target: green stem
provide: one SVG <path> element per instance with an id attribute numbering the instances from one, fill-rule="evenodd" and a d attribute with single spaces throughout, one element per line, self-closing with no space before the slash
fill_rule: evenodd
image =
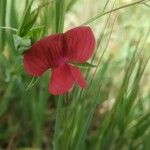
<path id="1" fill-rule="evenodd" d="M 6 22 L 6 14 L 7 0 L 1 0 L 0 3 L 0 24 L 1 26 L 5 26 Z M 6 35 L 4 31 L 0 31 L 0 50 L 3 50 L 5 46 L 5 41 Z"/>
<path id="2" fill-rule="evenodd" d="M 98 19 L 99 18 L 112 12 L 118 11 L 118 10 L 126 8 L 134 5 L 139 4 L 145 1 L 146 0 L 139 0 L 141 1 L 134 2 L 120 7 L 116 8 L 113 9 L 103 13 L 99 14 L 92 18 L 88 20 L 82 24 L 80 25 L 86 25 Z"/>
<path id="3" fill-rule="evenodd" d="M 63 99 L 60 95 L 60 98 L 59 96 L 57 100 L 56 98 L 57 102 L 57 106 L 56 119 L 55 127 L 54 142 L 54 150 L 59 150 L 59 139 L 60 127 L 62 116 L 61 117 L 62 111 L 62 105 Z"/>
<path id="4" fill-rule="evenodd" d="M 11 98 L 10 98 L 12 93 L 11 93 L 14 86 L 15 81 L 13 79 L 8 85 L 7 90 L 6 90 L 4 95 L 0 102 L 0 118 L 1 118 L 8 108 Z"/>
<path id="5" fill-rule="evenodd" d="M 0 29 L 8 30 L 16 32 L 19 31 L 15 28 L 9 27 L 0 26 Z"/>
<path id="6" fill-rule="evenodd" d="M 55 32 L 58 33 L 63 32 L 64 24 L 64 20 L 65 16 L 66 8 L 65 0 L 55 0 Z"/>
<path id="7" fill-rule="evenodd" d="M 65 4 L 65 0 L 55 0 L 55 32 L 58 33 L 63 32 L 64 24 L 65 13 L 66 9 Z M 62 97 L 58 97 L 57 101 L 57 105 L 56 120 L 55 126 L 54 141 L 54 150 L 59 150 L 59 141 L 60 129 L 62 121 L 61 122 L 62 118 L 62 107 L 63 99 Z"/>

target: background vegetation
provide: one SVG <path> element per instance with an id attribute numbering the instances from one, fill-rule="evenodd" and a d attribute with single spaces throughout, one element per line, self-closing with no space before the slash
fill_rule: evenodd
<path id="1" fill-rule="evenodd" d="M 128 0 L 55 0 L 0 0 L 0 148 L 10 150 L 16 149 L 21 150 L 28 150 L 41 149 L 48 150 L 52 149 L 57 150 L 150 150 L 150 145 L 149 141 L 150 135 L 150 63 L 148 62 L 150 54 L 150 18 L 150 4 L 148 0 L 142 0 L 138 1 Z M 36 79 L 29 76 L 25 73 L 22 64 L 22 57 L 21 53 L 22 47 L 26 48 L 26 43 L 31 42 L 27 40 L 35 41 L 48 34 L 65 31 L 69 29 L 81 25 L 89 25 L 94 32 L 97 42 L 97 46 L 94 54 L 89 62 L 96 64 L 95 68 L 82 69 L 88 82 L 88 88 L 84 90 L 79 89 L 79 87 L 74 87 L 71 93 L 59 97 L 50 95 L 48 92 L 49 72 L 45 73 L 40 79 Z M 15 40 L 14 35 L 19 36 L 21 43 L 14 43 Z"/>

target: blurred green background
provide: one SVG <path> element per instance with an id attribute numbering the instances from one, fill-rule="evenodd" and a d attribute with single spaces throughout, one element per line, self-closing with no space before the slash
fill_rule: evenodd
<path id="1" fill-rule="evenodd" d="M 136 1 L 130 0 L 58 0 L 0 0 L 0 149 L 13 150 L 17 149 L 22 150 L 28 150 L 41 149 L 48 150 L 52 149 L 57 150 L 150 150 L 150 145 L 149 141 L 150 137 L 150 63 L 148 62 L 150 54 L 150 2 L 147 0 Z M 97 45 L 93 57 L 88 61 L 98 66 L 94 68 L 83 69 L 88 83 L 88 87 L 84 91 L 75 86 L 69 94 L 60 97 L 49 95 L 48 90 L 49 77 L 50 72 L 46 72 L 40 79 L 34 79 L 25 73 L 22 64 L 22 56 L 18 51 L 14 45 L 13 35 L 16 34 L 22 38 L 27 38 L 34 42 L 46 35 L 58 32 L 64 27 L 64 31 L 83 24 L 89 25 L 92 29 L 96 37 Z"/>

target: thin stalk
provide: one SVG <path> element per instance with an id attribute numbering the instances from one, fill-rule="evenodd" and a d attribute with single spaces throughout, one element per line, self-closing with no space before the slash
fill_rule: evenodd
<path id="1" fill-rule="evenodd" d="M 66 9 L 66 4 L 65 0 L 55 0 L 55 32 L 58 33 L 63 32 L 64 25 L 64 21 Z"/>
<path id="2" fill-rule="evenodd" d="M 141 3 L 145 1 L 146 0 L 139 0 L 141 1 L 134 2 L 120 7 L 116 8 L 113 9 L 103 13 L 101 13 L 92 18 L 81 24 L 82 25 L 86 25 L 96 20 L 101 17 L 113 12 L 123 9 L 129 7 L 139 4 L 143 4 Z"/>
<path id="3" fill-rule="evenodd" d="M 16 32 L 19 31 L 17 29 L 12 27 L 8 27 L 0 26 L 0 29 L 8 30 Z"/>
<path id="4" fill-rule="evenodd" d="M 102 55 L 100 59 L 98 62 L 97 66 L 93 74 L 92 79 L 90 80 L 89 87 L 91 86 L 92 82 L 94 79 L 95 76 L 99 67 L 100 64 L 101 64 L 102 59 L 105 53 L 106 50 L 107 48 L 108 47 L 109 41 L 110 41 L 111 35 L 112 35 L 113 29 L 114 28 L 115 22 L 116 21 L 116 17 L 113 23 L 112 28 L 111 28 L 111 31 L 109 36 L 106 45 L 102 54 Z M 87 93 L 88 93 L 88 90 L 87 90 Z M 88 88 L 89 89 L 89 88 Z"/>
<path id="5" fill-rule="evenodd" d="M 6 14 L 7 0 L 1 0 L 0 3 L 0 24 L 1 26 L 5 26 L 6 22 Z M 5 45 L 5 41 L 6 35 L 4 31 L 0 31 L 0 50 L 3 50 Z"/>
<path id="6" fill-rule="evenodd" d="M 109 23 L 111 15 L 111 13 L 110 13 L 105 24 L 103 29 L 97 41 L 96 50 L 96 51 L 93 57 L 92 58 L 91 63 L 93 63 L 93 61 L 94 61 L 96 56 L 98 52 L 98 49 L 100 49 L 100 45 L 104 35 L 105 31 L 107 28 L 107 26 Z M 112 7 L 113 10 L 116 0 L 114 0 Z M 105 8 L 104 6 L 103 12 L 104 12 L 107 6 L 108 5 L 105 5 Z M 107 2 L 107 3 L 105 4 L 108 4 L 109 0 Z"/>
<path id="7" fill-rule="evenodd" d="M 91 64 L 92 64 L 95 58 L 98 51 L 99 47 L 104 35 L 104 33 L 106 29 L 109 22 L 109 21 L 111 14 L 112 13 L 110 13 L 104 26 L 102 32 L 101 32 L 99 37 L 97 41 L 96 49 L 95 53 L 92 58 L 91 60 Z M 86 71 L 85 76 L 87 80 L 88 78 L 89 74 L 91 70 L 91 68 L 90 68 Z M 107 0 L 107 1 L 102 11 L 102 14 L 104 12 L 110 0 Z M 82 88 L 79 92 L 79 99 L 80 99 L 83 93 L 83 89 Z M 113 6 L 114 8 L 114 3 Z M 115 4 L 115 1 L 114 2 Z"/>
<path id="8" fill-rule="evenodd" d="M 56 33 L 63 32 L 64 24 L 64 20 L 65 16 L 66 8 L 65 0 L 55 0 L 55 28 L 54 26 L 55 30 Z M 56 103 L 57 103 L 56 121 L 55 126 L 54 141 L 54 150 L 59 150 L 59 142 L 60 138 L 59 137 L 60 133 L 60 129 L 62 122 L 61 123 L 62 117 L 62 109 L 63 99 L 60 95 L 60 98 L 59 96 Z"/>
<path id="9" fill-rule="evenodd" d="M 82 130 L 81 131 L 79 138 L 78 136 L 78 141 L 76 141 L 76 143 L 75 150 L 79 150 L 80 148 L 81 146 L 82 148 L 82 144 L 86 141 L 85 140 L 87 133 L 87 132 L 90 127 L 94 113 L 97 107 L 98 103 L 98 99 L 99 100 L 97 97 L 96 101 L 94 101 L 93 105 L 92 105 L 89 113 L 88 114 L 87 119 L 86 119 Z"/>
<path id="10" fill-rule="evenodd" d="M 59 139 L 60 127 L 62 115 L 62 105 L 63 99 L 60 95 L 60 98 L 59 96 L 57 100 L 56 98 L 57 102 L 57 106 L 56 119 L 55 127 L 54 140 L 54 150 L 59 150 Z"/>
<path id="11" fill-rule="evenodd" d="M 1 118 L 8 108 L 11 98 L 9 97 L 11 97 L 11 93 L 14 86 L 15 82 L 13 79 L 8 85 L 7 90 L 6 90 L 4 95 L 0 102 L 0 118 Z"/>
<path id="12" fill-rule="evenodd" d="M 35 78 L 37 77 L 33 77 L 26 89 L 26 91 L 32 88 L 37 82 L 40 78 L 40 77 Z"/>

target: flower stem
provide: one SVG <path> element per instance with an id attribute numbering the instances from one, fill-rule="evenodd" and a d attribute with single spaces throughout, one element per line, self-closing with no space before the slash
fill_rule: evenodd
<path id="1" fill-rule="evenodd" d="M 63 32 L 64 24 L 64 20 L 65 16 L 66 8 L 65 0 L 55 0 L 55 32 L 58 33 Z"/>
<path id="2" fill-rule="evenodd" d="M 55 13 L 55 26 L 54 26 L 56 34 L 57 33 L 61 33 L 63 32 L 64 24 L 65 15 L 66 9 L 65 0 L 55 0 L 55 9 L 54 7 Z M 59 150 L 59 141 L 60 129 L 62 122 L 62 111 L 63 97 L 61 96 L 59 96 L 56 102 L 57 104 L 56 120 L 55 126 L 54 141 L 54 150 Z"/>
<path id="3" fill-rule="evenodd" d="M 54 141 L 54 150 L 59 150 L 59 138 L 60 128 L 61 120 L 62 116 L 61 118 L 62 110 L 62 104 L 63 98 L 60 96 L 56 99 L 57 103 L 56 101 L 57 105 L 56 120 L 55 126 Z"/>

